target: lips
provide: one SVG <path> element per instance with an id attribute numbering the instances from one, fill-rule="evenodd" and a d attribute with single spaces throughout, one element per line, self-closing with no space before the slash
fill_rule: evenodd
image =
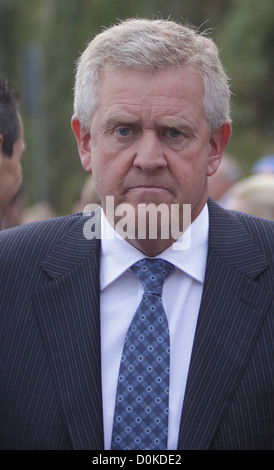
<path id="1" fill-rule="evenodd" d="M 145 186 L 141 185 L 143 186 L 138 186 L 132 187 L 127 190 L 132 191 L 144 191 L 155 192 L 168 191 L 168 189 L 164 187 L 158 186 Z"/>
<path id="2" fill-rule="evenodd" d="M 151 178 L 140 178 L 136 177 L 128 178 L 121 183 L 122 194 L 126 197 L 130 197 L 137 198 L 138 202 L 139 201 L 143 200 L 148 201 L 155 198 L 155 201 L 161 201 L 168 197 L 174 196 L 174 192 L 175 186 L 173 181 L 169 178 L 165 177 Z"/>

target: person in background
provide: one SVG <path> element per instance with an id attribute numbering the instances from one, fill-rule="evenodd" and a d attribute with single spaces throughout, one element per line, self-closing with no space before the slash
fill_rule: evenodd
<path id="1" fill-rule="evenodd" d="M 274 173 L 258 173 L 241 180 L 233 186 L 226 202 L 226 208 L 244 212 L 260 217 L 274 220 Z"/>
<path id="2" fill-rule="evenodd" d="M 252 174 L 273 174 L 274 172 L 274 155 L 266 155 L 257 161 L 254 165 L 251 171 Z"/>
<path id="3" fill-rule="evenodd" d="M 24 134 L 22 120 L 18 108 L 18 94 L 12 90 L 9 83 L 4 80 L 0 80 L 0 227 L 1 227 L 6 208 L 16 195 L 21 186 L 22 180 L 21 158 L 25 150 Z"/>
<path id="4" fill-rule="evenodd" d="M 19 190 L 11 201 L 6 208 L 4 216 L 2 222 L 2 226 L 1 228 L 2 230 L 15 227 L 21 225 L 21 220 L 22 214 L 25 208 L 25 195 L 23 186 L 21 186 Z"/>
<path id="5" fill-rule="evenodd" d="M 102 205 L 88 215 L 75 214 L 19 227 L 0 234 L 0 321 L 2 337 L 0 344 L 0 449 L 154 450 L 237 450 L 274 449 L 274 378 L 273 369 L 274 303 L 274 222 L 225 210 L 208 197 L 208 180 L 217 170 L 231 134 L 229 85 L 215 43 L 193 28 L 169 20 L 128 19 L 100 32 L 88 45 L 77 63 L 72 124 L 83 168 L 93 176 L 95 188 Z"/>
<path id="6" fill-rule="evenodd" d="M 223 206 L 229 194 L 230 190 L 237 181 L 239 181 L 242 176 L 242 171 L 240 165 L 233 155 L 226 153 L 223 156 L 217 171 L 208 181 L 209 193 L 209 197 Z"/>
<path id="7" fill-rule="evenodd" d="M 100 205 L 100 201 L 95 189 L 94 183 L 92 175 L 89 175 L 86 180 L 83 186 L 79 196 L 75 202 L 73 206 L 72 211 L 76 213 L 78 212 L 82 212 L 88 210 L 87 206 L 91 204 L 95 204 Z"/>
<path id="8" fill-rule="evenodd" d="M 57 214 L 54 209 L 48 201 L 41 201 L 41 202 L 25 208 L 22 212 L 21 214 L 20 221 L 21 224 L 25 224 L 42 220 L 46 220 L 48 219 L 57 217 Z"/>

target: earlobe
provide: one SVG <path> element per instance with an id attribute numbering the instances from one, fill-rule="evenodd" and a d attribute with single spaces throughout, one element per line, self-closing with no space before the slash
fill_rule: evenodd
<path id="1" fill-rule="evenodd" d="M 83 167 L 88 173 L 92 173 L 91 163 L 91 159 L 90 138 L 90 134 L 87 130 L 83 129 L 77 117 L 73 116 L 71 122 L 72 129 L 76 139 L 78 147 L 78 150 L 81 161 Z"/>
<path id="2" fill-rule="evenodd" d="M 212 136 L 210 140 L 211 150 L 208 161 L 207 176 L 212 176 L 217 170 L 222 158 L 222 156 L 230 138 L 231 134 L 231 126 L 229 122 L 225 122 Z"/>

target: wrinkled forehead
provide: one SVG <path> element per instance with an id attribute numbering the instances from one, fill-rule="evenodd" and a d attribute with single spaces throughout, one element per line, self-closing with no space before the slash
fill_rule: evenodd
<path id="1" fill-rule="evenodd" d="M 201 76 L 190 69 L 183 70 L 173 69 L 163 70 L 157 73 L 140 72 L 131 70 L 121 71 L 110 70 L 102 75 L 95 115 L 106 128 L 112 128 L 116 125 L 125 124 L 140 125 L 145 122 L 152 125 L 180 128 L 190 125 L 193 127 L 195 121 L 204 116 L 204 90 Z"/>
<path id="2" fill-rule="evenodd" d="M 161 69 L 152 71 L 140 70 L 133 68 L 118 68 L 108 65 L 100 71 L 97 82 L 97 97 L 100 98 L 106 93 L 118 93 L 122 94 L 131 91 L 133 96 L 137 92 L 139 92 L 141 97 L 154 92 L 154 88 L 161 88 L 163 97 L 170 83 L 172 81 L 174 86 L 179 90 L 181 88 L 182 90 L 189 86 L 196 87 L 198 97 L 204 98 L 204 94 L 205 90 L 203 78 L 200 73 L 195 67 L 187 66 L 166 67 Z M 133 82 L 141 86 L 136 90 L 132 84 Z M 174 90 L 174 98 L 176 98 L 176 93 Z M 153 88 L 151 90 L 151 84 L 153 84 Z"/>

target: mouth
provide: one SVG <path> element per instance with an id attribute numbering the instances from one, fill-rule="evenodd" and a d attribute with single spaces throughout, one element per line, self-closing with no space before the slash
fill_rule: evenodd
<path id="1" fill-rule="evenodd" d="M 128 191 L 132 192 L 143 193 L 158 193 L 170 191 L 167 188 L 159 186 L 145 186 L 139 185 L 141 186 L 137 186 L 129 188 Z"/>
<path id="2" fill-rule="evenodd" d="M 166 203 L 170 202 L 171 198 L 171 192 L 168 188 L 160 186 L 152 185 L 141 185 L 137 186 L 130 187 L 127 191 L 127 197 L 129 202 L 133 204 L 139 203 L 137 204 L 147 204 L 152 203 L 158 205 L 162 203 Z"/>

